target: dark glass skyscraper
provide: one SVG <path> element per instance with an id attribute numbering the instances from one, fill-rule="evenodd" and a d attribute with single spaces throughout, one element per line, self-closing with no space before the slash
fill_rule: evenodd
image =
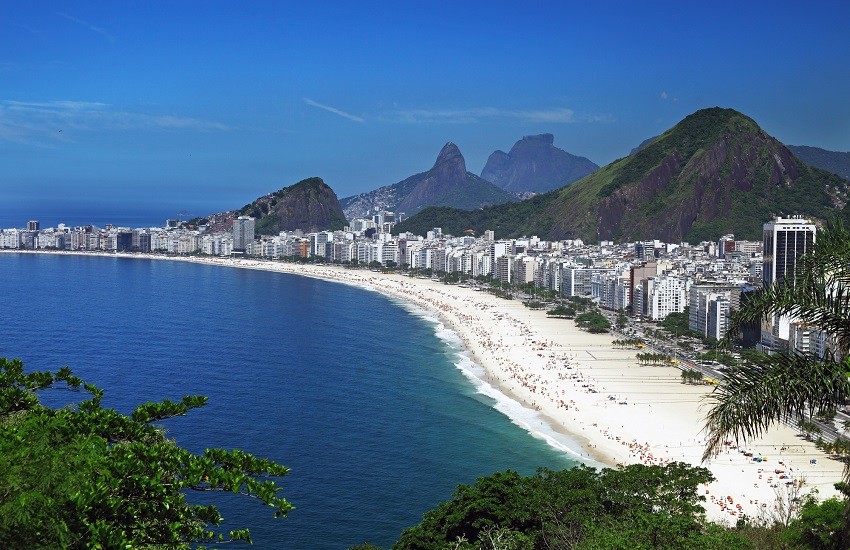
<path id="1" fill-rule="evenodd" d="M 816 228 L 807 218 L 777 218 L 763 225 L 763 267 L 762 276 L 764 285 L 768 286 L 776 282 L 787 284 L 793 284 L 799 258 L 812 249 L 815 238 Z M 790 338 L 791 324 L 796 320 L 788 316 L 775 316 L 764 320 L 762 325 L 760 349 L 768 352 L 786 347 Z"/>

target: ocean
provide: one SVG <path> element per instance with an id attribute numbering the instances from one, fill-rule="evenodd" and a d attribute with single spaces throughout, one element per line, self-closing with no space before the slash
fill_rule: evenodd
<path id="1" fill-rule="evenodd" d="M 105 404 L 127 414 L 139 403 L 200 393 L 209 397 L 209 405 L 165 422 L 170 437 L 195 453 L 209 447 L 238 448 L 289 466 L 293 471 L 281 481 L 285 496 L 296 506 L 286 519 L 274 520 L 268 510 L 253 500 L 221 494 L 211 495 L 225 517 L 224 529 L 251 528 L 255 548 L 338 549 L 369 541 L 385 548 L 397 539 L 403 529 L 419 522 L 424 512 L 450 497 L 456 486 L 506 468 L 529 474 L 539 467 L 567 468 L 577 464 L 556 441 L 531 434 L 528 427 L 539 423 L 533 414 L 506 399 L 475 378 L 476 369 L 459 345 L 458 339 L 435 318 L 367 290 L 294 275 L 157 260 L 44 254 L 0 254 L 0 356 L 21 358 L 28 370 L 57 369 L 67 364 L 78 375 L 106 390 Z M 61 405 L 67 393 L 45 395 L 50 404 Z"/>

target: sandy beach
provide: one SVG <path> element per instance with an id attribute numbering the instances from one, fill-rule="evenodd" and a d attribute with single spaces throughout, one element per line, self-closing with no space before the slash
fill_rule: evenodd
<path id="1" fill-rule="evenodd" d="M 455 332 L 482 371 L 482 380 L 498 391 L 537 413 L 542 426 L 566 435 L 577 458 L 595 467 L 637 463 L 662 464 L 676 460 L 700 466 L 704 443 L 704 418 L 703 399 L 712 387 L 681 384 L 680 371 L 673 366 L 644 366 L 635 361 L 637 350 L 614 348 L 612 334 L 591 334 L 577 329 L 571 320 L 547 318 L 545 312 L 528 309 L 518 301 L 506 300 L 472 289 L 425 279 L 332 266 L 306 265 L 244 259 L 191 257 L 171 259 L 214 265 L 290 273 L 354 285 L 379 292 L 400 302 L 438 315 L 443 325 Z M 716 480 L 703 489 L 707 514 L 712 521 L 733 524 L 742 515 L 771 517 L 775 510 L 777 493 L 786 493 L 794 481 L 804 481 L 803 493 L 816 489 L 822 499 L 836 494 L 833 484 L 842 478 L 843 464 L 825 455 L 787 426 L 775 426 L 764 438 L 746 443 L 746 449 L 731 445 L 708 465 Z M 150 259 L 154 256 L 127 256 Z"/>

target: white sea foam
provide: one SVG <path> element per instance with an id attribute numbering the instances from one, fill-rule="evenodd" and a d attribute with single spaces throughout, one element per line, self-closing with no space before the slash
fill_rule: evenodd
<path id="1" fill-rule="evenodd" d="M 388 295 L 369 285 L 342 280 L 338 281 L 367 290 L 383 294 L 397 305 L 414 315 L 432 324 L 435 335 L 449 347 L 455 354 L 454 364 L 472 385 L 475 390 L 493 401 L 492 407 L 504 415 L 514 424 L 527 432 L 534 437 L 543 441 L 552 448 L 590 466 L 597 467 L 605 466 L 583 452 L 580 442 L 554 429 L 548 420 L 536 410 L 527 407 L 504 393 L 486 381 L 486 371 L 473 361 L 469 351 L 465 348 L 459 335 L 443 323 L 436 312 L 426 309 L 406 299 L 396 296 Z"/>
<path id="2" fill-rule="evenodd" d="M 516 400 L 503 393 L 485 380 L 485 371 L 473 361 L 466 351 L 460 351 L 455 365 L 473 385 L 478 392 L 486 396 L 494 401 L 493 407 L 498 411 L 506 416 L 516 425 L 525 430 L 535 437 L 542 440 L 551 447 L 591 466 L 602 466 L 581 450 L 581 445 L 573 439 L 555 430 L 547 419 L 538 412 L 525 406 Z"/>
<path id="3" fill-rule="evenodd" d="M 454 364 L 478 392 L 493 401 L 492 407 L 507 417 L 512 423 L 526 431 L 534 437 L 543 441 L 554 449 L 586 464 L 595 467 L 605 467 L 593 459 L 583 452 L 580 442 L 554 429 L 548 420 L 536 410 L 527 407 L 504 393 L 486 381 L 486 371 L 473 360 L 469 352 L 465 348 L 460 337 L 442 322 L 436 314 L 399 298 L 396 302 L 413 314 L 434 325 L 434 332 L 437 337 L 452 349 L 455 355 Z"/>

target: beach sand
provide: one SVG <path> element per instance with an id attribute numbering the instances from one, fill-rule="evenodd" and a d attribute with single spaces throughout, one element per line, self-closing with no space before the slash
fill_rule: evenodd
<path id="1" fill-rule="evenodd" d="M 636 350 L 614 348 L 612 334 L 591 334 L 578 329 L 572 320 L 547 318 L 545 311 L 528 309 L 518 301 L 499 298 L 487 293 L 425 279 L 332 266 L 237 259 L 193 257 L 176 259 L 198 263 L 290 273 L 359 286 L 438 315 L 442 323 L 457 334 L 477 365 L 483 369 L 482 380 L 503 394 L 538 413 L 542 427 L 567 435 L 576 457 L 590 465 L 611 467 L 622 464 L 663 464 L 674 461 L 709 467 L 716 480 L 699 491 L 706 497 L 705 509 L 710 520 L 730 525 L 743 515 L 772 518 L 779 498 L 787 500 L 791 480 L 804 480 L 803 493 L 817 489 L 821 499 L 837 494 L 832 484 L 842 479 L 843 464 L 830 458 L 784 424 L 773 427 L 764 437 L 746 443 L 746 449 L 732 445 L 709 463 L 703 464 L 705 398 L 712 386 L 681 384 L 680 370 L 672 366 L 643 366 L 635 360 Z M 766 459 L 761 463 L 743 455 L 744 450 Z"/>

